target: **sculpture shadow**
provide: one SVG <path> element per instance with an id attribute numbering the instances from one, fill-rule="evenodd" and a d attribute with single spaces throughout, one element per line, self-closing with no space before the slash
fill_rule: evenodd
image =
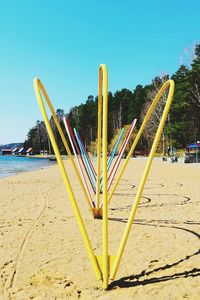
<path id="1" fill-rule="evenodd" d="M 181 278 L 197 277 L 200 276 L 200 268 L 194 268 L 188 271 L 188 270 L 179 273 L 175 273 L 171 275 L 155 276 L 147 279 L 143 277 L 156 273 L 160 271 L 168 270 L 175 266 L 179 265 L 181 263 L 190 259 L 195 256 L 200 255 L 200 248 L 198 250 L 191 254 L 181 259 L 170 264 L 167 264 L 163 266 L 158 267 L 150 271 L 146 270 L 141 271 L 139 274 L 133 274 L 111 282 L 108 288 L 109 290 L 113 289 L 117 287 L 123 288 L 127 288 L 139 286 L 143 286 L 151 284 L 173 280 Z M 183 227 L 177 226 L 171 225 L 173 226 L 158 224 L 149 224 L 146 220 L 142 219 L 143 220 L 135 220 L 134 223 L 140 225 L 146 226 L 163 227 L 181 230 L 185 231 L 191 234 L 200 239 L 200 234 L 192 230 Z M 126 223 L 128 219 L 116 218 L 109 218 L 109 220 L 113 221 Z"/>

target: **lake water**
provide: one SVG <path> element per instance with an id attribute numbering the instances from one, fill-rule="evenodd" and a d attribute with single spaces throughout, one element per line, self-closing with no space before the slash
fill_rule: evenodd
<path id="1" fill-rule="evenodd" d="M 56 163 L 48 160 L 49 159 L 43 158 L 34 158 L 22 157 L 8 156 L 4 156 L 0 155 L 0 178 L 9 176 L 14 175 L 21 172 L 30 171 L 40 169 Z"/>

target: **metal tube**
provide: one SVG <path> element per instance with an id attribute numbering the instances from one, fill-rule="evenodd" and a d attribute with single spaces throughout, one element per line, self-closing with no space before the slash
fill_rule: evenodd
<path id="1" fill-rule="evenodd" d="M 116 275 L 121 259 L 131 228 L 136 212 L 139 203 L 148 175 L 152 162 L 155 153 L 161 136 L 162 132 L 171 104 L 173 98 L 174 90 L 174 84 L 173 80 L 168 80 L 162 87 L 156 96 L 152 104 L 149 109 L 141 127 L 143 130 L 144 126 L 143 124 L 147 125 L 146 124 L 146 123 L 150 117 L 156 105 L 160 99 L 166 89 L 170 86 L 170 88 L 166 103 L 160 123 L 158 128 L 156 134 L 147 162 L 138 190 L 136 196 L 125 230 L 118 250 L 117 255 L 112 268 L 110 276 L 110 279 L 114 279 Z M 140 132 L 139 131 L 138 136 L 140 136 Z"/>
<path id="2" fill-rule="evenodd" d="M 76 130 L 80 143 L 81 143 L 84 154 L 88 162 L 88 164 L 93 175 L 95 181 L 96 183 L 96 172 L 93 165 L 91 160 L 85 148 L 84 144 L 80 135 L 78 131 Z"/>
<path id="3" fill-rule="evenodd" d="M 132 155 L 142 134 L 147 123 L 147 122 L 152 114 L 153 110 L 154 110 L 156 105 L 160 98 L 158 96 L 160 95 L 161 91 L 162 90 L 160 90 L 152 103 L 144 119 L 139 131 L 138 132 L 131 148 L 128 155 L 127 156 L 125 162 L 117 179 L 109 195 L 108 196 L 108 202 L 110 202 L 112 196 L 115 190 L 118 185 L 121 178 Z M 161 87 L 163 88 L 168 83 L 169 86 L 169 80 Z"/>
<path id="4" fill-rule="evenodd" d="M 70 130 L 68 120 L 67 121 L 65 117 L 63 118 L 63 122 L 65 126 L 65 127 L 70 143 L 76 160 L 78 168 L 79 168 L 79 171 L 82 177 L 83 183 L 84 181 L 85 188 L 88 194 L 89 200 L 90 198 L 89 206 L 91 206 L 91 202 L 94 208 L 94 204 L 92 200 L 92 199 L 87 182 L 84 175 L 82 168 L 77 155 L 76 152 L 75 147 L 73 142 L 73 138 L 70 133 Z"/>
<path id="5" fill-rule="evenodd" d="M 121 131 L 121 132 L 118 138 L 116 144 L 115 142 L 115 146 L 114 146 L 108 161 L 107 164 L 107 174 L 109 171 L 111 166 L 116 152 L 118 148 L 120 142 L 122 138 L 124 131 L 124 127 Z M 103 186 L 102 181 L 102 177 L 100 181 L 101 183 L 100 191 L 102 191 Z"/>
<path id="6" fill-rule="evenodd" d="M 133 131 L 137 120 L 136 118 L 131 125 L 130 130 L 128 132 L 123 144 L 121 148 L 118 156 L 112 169 L 110 173 L 110 175 L 108 179 L 108 190 L 109 190 L 113 180 L 118 168 L 122 157 L 127 145 Z"/>
<path id="7" fill-rule="evenodd" d="M 84 169 L 86 173 L 92 188 L 95 193 L 95 190 L 93 186 L 92 185 L 92 181 L 91 183 L 90 177 L 84 162 L 81 152 L 77 143 L 76 138 L 74 135 L 74 133 L 69 124 L 68 125 L 68 129 L 69 127 L 70 134 L 73 140 L 74 144 L 75 147 L 78 154 L 80 158 Z"/>
<path id="8" fill-rule="evenodd" d="M 78 179 L 81 186 L 83 192 L 88 202 L 90 201 L 81 177 L 72 155 L 69 147 L 66 140 L 61 127 L 59 123 L 55 112 L 50 100 L 46 91 L 44 87 L 39 79 L 35 79 L 34 83 L 36 82 L 38 86 L 38 90 L 40 88 L 44 96 L 50 110 L 52 114 L 54 122 L 55 122 L 57 128 L 64 146 L 70 159 L 70 163 L 71 162 Z M 93 210 L 91 206 L 91 211 Z"/>
<path id="9" fill-rule="evenodd" d="M 98 122 L 97 141 L 97 171 L 96 190 L 96 204 L 97 210 L 99 210 L 100 202 L 100 190 L 101 164 L 101 150 L 102 136 L 101 138 L 102 130 L 102 87 L 103 81 L 102 83 L 103 77 L 103 72 L 99 70 L 99 74 L 98 93 Z"/>
<path id="10" fill-rule="evenodd" d="M 117 150 L 121 140 L 124 133 L 124 129 L 125 131 L 124 127 L 121 131 L 121 132 L 118 138 L 114 148 L 108 161 L 108 172 L 112 164 L 112 162 L 114 158 L 115 154 Z"/>
<path id="11" fill-rule="evenodd" d="M 91 183 L 92 187 L 94 191 L 94 193 L 96 192 L 95 181 L 95 179 L 93 182 L 93 176 L 92 176 L 93 174 L 92 173 L 88 162 L 83 149 L 82 146 L 81 142 L 80 142 L 78 134 L 76 130 L 76 128 L 74 128 L 74 133 L 80 149 L 81 153 L 85 166 L 87 170 L 87 172 L 89 175 L 89 179 Z"/>
<path id="12" fill-rule="evenodd" d="M 99 69 L 99 79 L 102 83 L 100 84 L 101 88 L 103 84 L 103 119 L 102 130 L 103 132 L 102 136 L 102 140 L 103 168 L 103 265 L 102 269 L 103 277 L 103 288 L 107 290 L 108 284 L 109 269 L 108 252 L 108 212 L 107 191 L 107 132 L 108 110 L 108 79 L 106 65 L 102 64 Z"/>
<path id="13" fill-rule="evenodd" d="M 88 236 L 81 216 L 76 200 L 66 172 L 58 147 L 56 143 L 54 135 L 49 121 L 43 101 L 40 90 L 41 90 L 43 94 L 53 116 L 55 117 L 55 113 L 49 98 L 40 80 L 36 78 L 35 80 L 34 78 L 34 87 L 39 106 L 42 113 L 45 124 L 54 150 L 59 167 L 65 184 L 66 189 L 68 193 L 69 197 L 78 225 L 87 251 L 92 265 L 96 275 L 97 279 L 101 279 L 101 273 L 97 260 L 95 256 Z"/>

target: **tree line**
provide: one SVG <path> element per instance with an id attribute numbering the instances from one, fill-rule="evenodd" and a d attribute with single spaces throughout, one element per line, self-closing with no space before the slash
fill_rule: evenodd
<path id="1" fill-rule="evenodd" d="M 189 65 L 183 63 L 176 72 L 171 77 L 175 82 L 175 93 L 169 115 L 163 131 L 159 149 L 164 152 L 167 146 L 173 146 L 177 148 L 184 148 L 187 144 L 200 140 L 200 44 L 197 44 L 194 49 L 194 54 Z M 131 124 L 134 118 L 137 118 L 136 130 L 138 130 L 145 115 L 152 101 L 159 89 L 165 81 L 169 79 L 169 75 L 165 74 L 154 78 L 150 84 L 146 85 L 138 85 L 132 90 L 125 88 L 118 90 L 114 93 L 109 92 L 108 97 L 108 143 L 110 144 L 113 138 L 120 128 Z M 95 144 L 97 136 L 97 120 L 98 96 L 89 95 L 85 102 L 71 108 L 69 112 L 65 113 L 64 109 L 57 109 L 56 114 L 65 135 L 66 135 L 62 120 L 63 115 L 67 117 L 72 128 L 76 127 L 82 137 L 87 148 Z M 52 149 L 45 126 L 44 121 L 37 121 L 35 126 L 29 130 L 23 146 L 27 148 L 32 147 L 37 154 L 42 150 L 47 150 L 52 154 Z M 165 93 L 151 118 L 138 145 L 138 149 L 143 150 L 148 150 L 151 145 L 162 114 L 163 108 L 167 97 L 167 93 Z M 51 116 L 50 120 L 53 131 L 61 153 L 65 155 L 65 150 L 60 137 Z"/>

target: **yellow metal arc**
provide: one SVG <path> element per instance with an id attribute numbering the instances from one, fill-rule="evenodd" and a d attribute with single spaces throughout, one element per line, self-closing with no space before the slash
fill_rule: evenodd
<path id="1" fill-rule="evenodd" d="M 100 183 L 101 165 L 101 146 L 102 138 L 101 140 L 102 130 L 102 91 L 103 77 L 103 73 L 101 70 L 103 69 L 99 69 L 99 74 L 98 93 L 98 123 L 97 142 L 97 172 L 96 191 L 96 204 L 97 212 L 98 212 L 100 204 Z"/>
<path id="2" fill-rule="evenodd" d="M 165 106 L 159 126 L 157 130 L 151 150 L 144 170 L 140 183 L 135 199 L 124 233 L 122 237 L 115 261 L 114 261 L 110 276 L 110 279 L 114 279 L 116 275 L 122 256 L 131 228 L 136 212 L 139 203 L 147 178 L 152 162 L 155 153 L 160 139 L 165 122 L 170 108 L 173 97 L 174 91 L 174 84 L 173 80 L 168 80 L 162 87 L 156 96 L 152 104 L 149 109 L 138 134 L 136 138 L 137 139 L 134 143 L 133 148 L 135 147 L 142 132 L 156 105 L 167 88 L 170 87 L 169 92 Z"/>
<path id="3" fill-rule="evenodd" d="M 102 87 L 103 89 L 103 110 L 102 139 L 102 144 L 103 164 L 102 163 L 103 171 L 103 265 L 102 269 L 103 277 L 103 287 L 105 290 L 108 286 L 109 269 L 108 252 L 108 211 L 107 188 L 107 131 L 108 123 L 107 125 L 108 119 L 108 78 L 107 69 L 105 64 L 101 64 L 99 68 L 99 73 L 100 101 L 101 101 L 102 95 Z M 97 141 L 100 143 L 101 141 Z M 99 107 L 101 104 L 101 102 L 100 103 Z"/>
<path id="4" fill-rule="evenodd" d="M 137 145 L 144 130 L 146 125 L 152 114 L 155 109 L 156 106 L 164 92 L 170 84 L 170 90 L 172 90 L 173 82 L 172 80 L 167 80 L 169 81 L 165 82 L 161 88 L 152 102 L 152 103 L 149 109 L 137 134 L 135 139 L 127 156 L 123 166 L 120 172 L 112 189 L 108 196 L 108 203 L 109 203 L 112 197 L 112 196 L 116 189 L 123 174 L 132 155 Z"/>
<path id="5" fill-rule="evenodd" d="M 43 99 L 41 94 L 41 90 L 52 114 L 57 127 L 62 138 L 64 137 L 53 108 L 49 98 L 40 80 L 36 78 L 34 81 L 34 87 L 39 106 L 42 113 L 43 118 L 52 144 L 60 170 L 65 184 L 66 189 L 68 193 L 69 197 L 78 225 L 85 245 L 87 251 L 92 265 L 98 280 L 102 278 L 101 271 L 98 264 L 97 260 L 95 256 L 87 233 L 80 213 L 74 194 L 66 172 L 60 153 L 50 124 L 44 104 Z M 68 148 L 66 141 L 65 142 L 65 146 Z"/>
<path id="6" fill-rule="evenodd" d="M 84 194 L 88 203 L 90 209 L 92 213 L 93 212 L 93 208 L 91 202 L 89 198 L 86 190 L 79 172 L 77 167 L 75 163 L 69 147 L 66 140 L 61 127 L 58 120 L 54 109 L 52 105 L 48 95 L 42 83 L 39 79 L 37 79 L 37 83 L 38 87 L 42 92 L 44 96 L 48 106 L 51 112 L 55 123 L 61 138 L 65 148 L 69 157 L 75 172 L 77 176 Z"/>
<path id="7" fill-rule="evenodd" d="M 103 129 L 102 139 L 103 157 L 103 270 L 102 268 L 103 274 L 103 287 L 105 290 L 108 286 L 108 279 L 109 273 L 108 275 L 109 270 L 108 259 L 108 214 L 107 183 L 107 146 L 108 124 L 108 75 L 106 65 L 102 64 L 104 65 L 100 65 L 99 72 L 100 82 L 104 81 L 103 82 L 103 125 L 102 123 Z M 102 85 L 102 83 L 99 84 Z"/>

